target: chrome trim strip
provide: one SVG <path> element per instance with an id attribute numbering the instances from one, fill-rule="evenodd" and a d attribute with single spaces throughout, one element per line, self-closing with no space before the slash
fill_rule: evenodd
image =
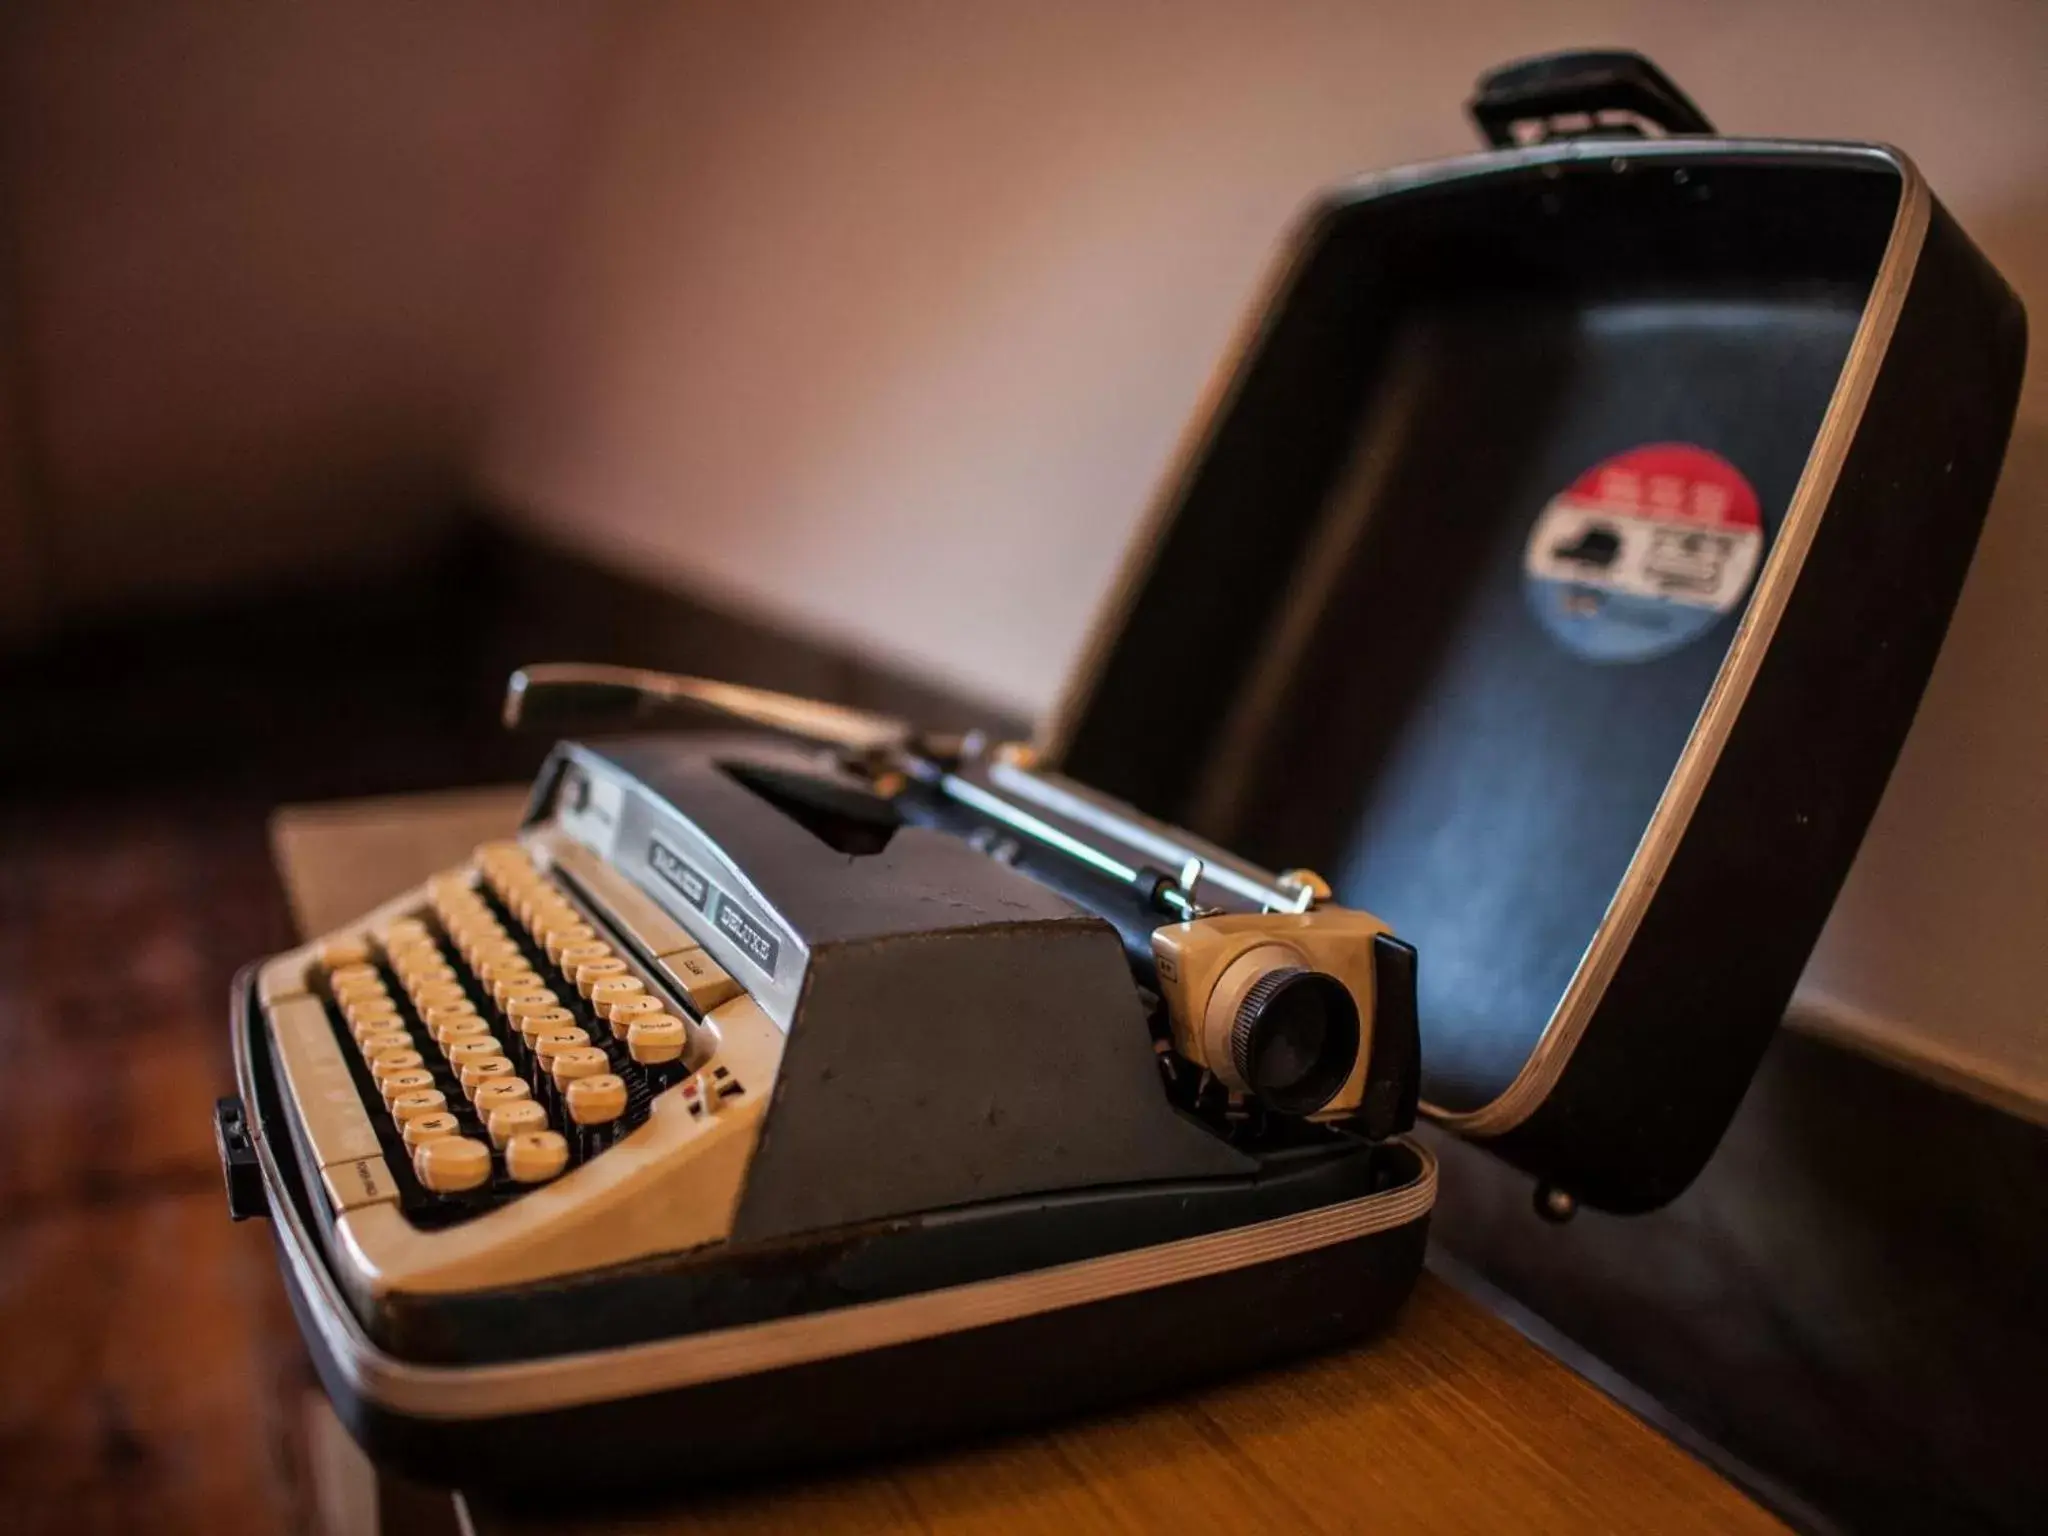
<path id="1" fill-rule="evenodd" d="M 992 786 L 1127 846 L 1141 856 L 1157 860 L 1166 874 L 1179 875 L 1193 859 L 1201 863 L 1197 886 L 1210 883 L 1264 910 L 1292 911 L 1300 907 L 1301 892 L 1281 889 L 1279 877 L 1221 848 L 1157 821 L 1063 776 L 1021 768 L 999 760 L 991 763 L 986 770 Z"/>
<path id="2" fill-rule="evenodd" d="M 617 878 L 635 888 L 680 927 L 692 943 L 707 952 L 752 995 L 785 1035 L 790 1030 L 809 959 L 808 948 L 749 878 L 712 838 L 647 786 L 593 748 L 571 743 L 563 757 L 616 797 L 617 813 L 595 833 L 586 817 L 554 807 L 547 818 L 526 828 L 528 837 L 554 829 L 579 844 Z M 733 905 L 751 924 L 767 932 L 774 947 L 772 965 L 765 966 L 720 927 L 720 905 Z M 687 863 L 704 882 L 706 895 L 700 908 L 650 863 L 657 844 L 664 856 Z"/>
<path id="3" fill-rule="evenodd" d="M 1502 1093 L 1476 1109 L 1457 1112 L 1425 1101 L 1421 1110 L 1459 1136 L 1498 1137 L 1524 1122 L 1554 1089 L 1634 934 L 1711 775 L 1781 617 L 1837 480 L 1909 289 L 1931 215 L 1931 194 L 1913 162 L 1891 146 L 1792 140 L 1679 140 L 1583 140 L 1480 153 L 1396 169 L 1347 182 L 1314 207 L 1361 202 L 1411 189 L 1551 164 L 1668 159 L 1779 160 L 1800 155 L 1873 163 L 1893 170 L 1900 179 L 1899 211 L 1837 386 L 1771 552 L 1696 725 L 1649 822 L 1626 874 L 1529 1059 Z M 1252 315 L 1219 365 L 1216 382 L 1182 442 L 1082 648 L 1081 659 L 1036 740 L 1043 762 L 1057 770 L 1112 652 L 1226 409 L 1247 378 L 1256 343 L 1272 318 L 1270 310 L 1305 259 L 1306 218 L 1290 236 Z"/>
<path id="4" fill-rule="evenodd" d="M 1426 1216 L 1435 1203 L 1438 1166 L 1427 1149 L 1411 1144 L 1422 1165 L 1417 1179 L 1402 1188 L 1290 1217 L 1038 1271 L 910 1296 L 633 1346 L 510 1363 L 462 1367 L 414 1365 L 381 1351 L 365 1334 L 316 1254 L 266 1144 L 257 1142 L 281 1252 L 333 1365 L 351 1390 L 391 1412 L 439 1420 L 486 1419 L 669 1391 L 932 1338 L 1246 1268 L 1403 1226 Z M 237 1034 L 237 1071 L 242 1075 L 247 1050 Z"/>

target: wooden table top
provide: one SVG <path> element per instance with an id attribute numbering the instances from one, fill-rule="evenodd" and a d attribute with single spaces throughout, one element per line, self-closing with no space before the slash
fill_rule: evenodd
<path id="1" fill-rule="evenodd" d="M 1243 1532 L 1270 1529 L 1413 1532 L 1782 1531 L 1777 1521 L 1730 1484 L 1434 1275 L 1427 1274 L 1392 1329 L 1376 1342 L 1140 1407 L 975 1446 L 802 1481 L 723 1492 L 689 1482 L 684 1451 L 678 1502 L 668 1509 L 540 1519 L 493 1503 L 486 1489 L 465 1494 L 475 1532 L 858 1531 L 1110 1531 Z M 515 788 L 284 809 L 273 822 L 273 848 L 296 919 L 307 934 L 332 929 L 515 825 L 525 793 Z"/>

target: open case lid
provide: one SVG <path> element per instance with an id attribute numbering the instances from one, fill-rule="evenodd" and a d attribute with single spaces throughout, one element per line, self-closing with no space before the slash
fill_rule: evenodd
<path id="1" fill-rule="evenodd" d="M 1062 770 L 1273 867 L 1311 866 L 1419 947 L 1425 1106 L 1436 1119 L 1583 1201 L 1614 1210 L 1651 1209 L 1686 1187 L 1724 1132 L 1846 875 L 1929 675 L 1992 492 L 2015 407 L 2025 346 L 2021 306 L 1899 153 L 1879 146 L 1719 139 L 1670 83 L 1634 55 L 1569 55 L 1509 68 L 1483 82 L 1474 117 L 1505 149 L 1340 186 L 1310 207 L 1167 485 L 1042 747 Z M 1543 137 L 1567 113 L 1590 134 Z M 1634 139 L 1646 120 L 1678 132 Z"/>

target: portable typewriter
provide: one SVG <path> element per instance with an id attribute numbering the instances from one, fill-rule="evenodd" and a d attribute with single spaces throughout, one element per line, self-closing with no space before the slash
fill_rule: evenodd
<path id="1" fill-rule="evenodd" d="M 1411 1283 L 1434 1186 L 1425 1156 L 1397 1138 L 1413 1124 L 1418 1080 L 1414 953 L 1373 916 L 1336 906 L 1312 873 L 1269 874 L 1032 765 L 1025 749 L 918 737 L 895 722 L 730 685 L 599 668 L 537 667 L 513 678 L 507 720 L 526 727 L 710 709 L 757 727 L 753 734 L 648 735 L 557 747 L 538 781 L 524 829 L 338 932 L 251 969 L 238 1022 L 241 1099 L 222 1102 L 221 1135 L 239 1210 L 276 1217 L 295 1302 L 330 1390 L 366 1443 L 427 1475 L 565 1481 L 548 1449 L 569 1411 L 593 1420 L 575 1466 L 604 1481 L 673 1470 L 661 1448 L 685 1445 L 694 1468 L 732 1468 L 1037 1414 L 1337 1339 L 1383 1318 Z"/>
<path id="2" fill-rule="evenodd" d="M 1417 1110 L 1533 1177 L 1538 1212 L 1654 1210 L 1693 1181 L 1729 1124 L 1849 871 L 1933 665 L 1997 477 L 2026 355 L 2021 306 L 1903 155 L 1882 146 L 1721 137 L 1678 87 L 1639 55 L 1588 51 L 1523 61 L 1485 76 L 1468 108 L 1488 152 L 1332 187 L 1306 211 L 1039 738 L 1043 757 L 775 696 L 680 680 L 541 670 L 514 694 L 516 716 L 569 726 L 714 708 L 751 733 L 590 741 L 556 751 L 518 839 L 249 976 L 237 995 L 239 1100 L 224 1105 L 221 1137 L 235 1201 L 272 1215 L 294 1301 L 331 1395 L 368 1445 L 428 1476 L 565 1486 L 829 1455 L 1037 1418 L 1327 1344 L 1387 1320 L 1417 1277 L 1437 1173 L 1404 1132 Z"/>

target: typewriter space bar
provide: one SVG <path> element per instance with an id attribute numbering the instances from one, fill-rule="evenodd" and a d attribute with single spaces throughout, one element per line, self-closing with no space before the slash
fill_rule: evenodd
<path id="1" fill-rule="evenodd" d="M 397 1197 L 397 1188 L 382 1157 L 378 1139 L 320 999 L 304 995 L 284 998 L 266 1009 L 295 1114 L 337 1212 Z"/>

